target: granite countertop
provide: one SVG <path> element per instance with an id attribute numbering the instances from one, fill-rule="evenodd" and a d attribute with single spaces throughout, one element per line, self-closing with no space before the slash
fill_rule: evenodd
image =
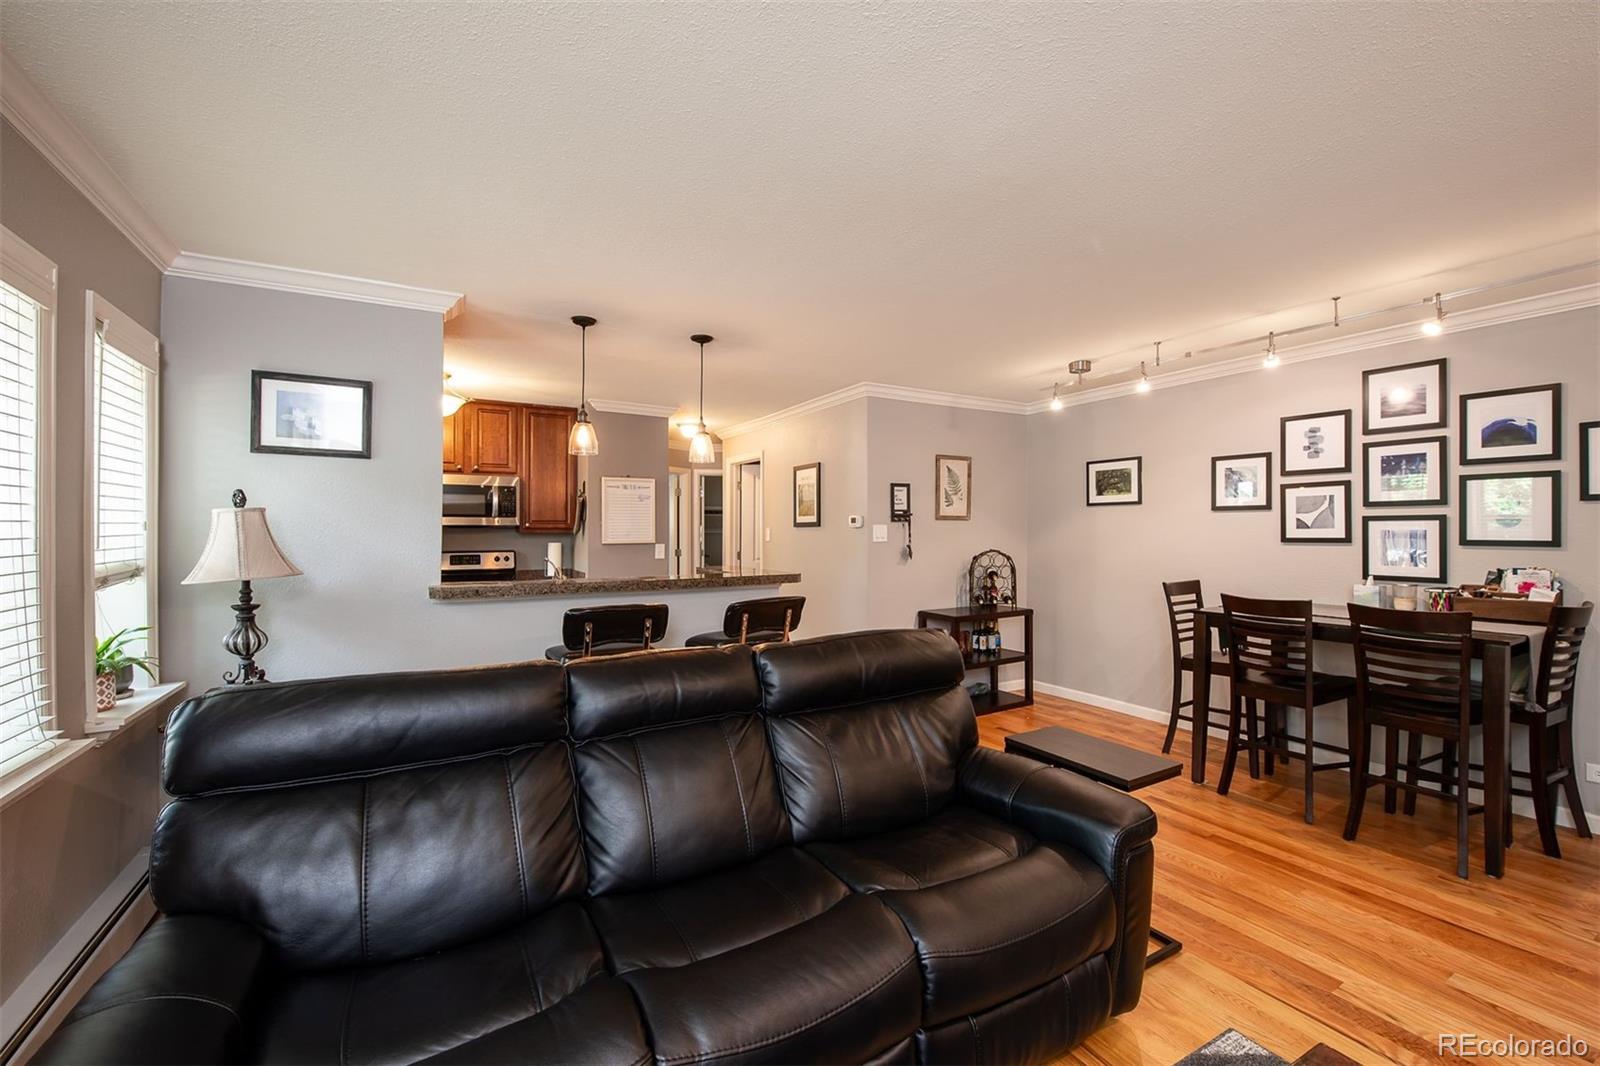
<path id="1" fill-rule="evenodd" d="M 621 577 L 598 577 L 570 576 L 561 580 L 544 577 L 541 571 L 519 571 L 515 579 L 478 582 L 456 582 L 433 584 L 428 591 L 430 601 L 455 602 L 561 596 L 568 597 L 607 593 L 651 593 L 746 587 L 774 586 L 799 582 L 802 576 L 796 572 L 745 570 L 678 578 L 661 576 Z"/>

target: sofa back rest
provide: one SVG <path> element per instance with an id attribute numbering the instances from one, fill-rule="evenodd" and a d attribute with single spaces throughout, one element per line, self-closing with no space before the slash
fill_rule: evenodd
<path id="1" fill-rule="evenodd" d="M 646 652 L 585 660 L 568 666 L 568 709 L 591 894 L 636 890 L 671 882 L 758 856 L 789 839 L 789 825 L 779 795 L 760 713 L 760 697 L 749 647 L 728 647 Z"/>
<path id="2" fill-rule="evenodd" d="M 406 958 L 475 939 L 527 918 L 554 901 L 582 895 L 586 881 L 565 732 L 563 671 L 556 664 L 540 663 L 455 671 L 380 675 L 216 690 L 182 704 L 169 721 L 163 757 L 163 783 L 174 798 L 157 820 L 149 871 L 155 902 L 166 913 L 201 913 L 231 917 L 257 928 L 284 964 L 297 968 L 321 968 Z"/>
<path id="3" fill-rule="evenodd" d="M 947 634 L 934 630 L 902 630 L 846 634 L 764 646 L 755 655 L 778 777 L 796 842 L 849 838 L 881 831 L 927 817 L 942 807 L 954 790 L 958 763 L 977 743 L 976 721 L 970 698 L 961 686 L 963 667 L 961 652 Z"/>

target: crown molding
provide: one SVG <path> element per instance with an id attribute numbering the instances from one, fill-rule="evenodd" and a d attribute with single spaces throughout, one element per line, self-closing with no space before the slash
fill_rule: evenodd
<path id="1" fill-rule="evenodd" d="M 782 421 L 864 399 L 873 398 L 999 413 L 1026 414 L 1029 405 L 1021 402 L 873 382 L 860 382 L 855 384 L 726 428 L 718 433 L 724 440 L 763 429 Z"/>
<path id="2" fill-rule="evenodd" d="M 597 399 L 589 399 L 587 405 L 596 410 L 607 413 L 669 418 L 678 411 L 680 405 L 656 405 L 617 400 Z"/>
<path id="3" fill-rule="evenodd" d="M 1447 334 L 1593 307 L 1600 306 L 1600 282 L 1450 313 Z M 1418 322 L 1409 322 L 1278 350 L 1282 366 L 1419 340 Z M 1151 391 L 1182 386 L 1262 370 L 1260 353 L 1252 354 L 1185 370 L 1165 371 L 1150 377 Z M 1064 407 L 1080 406 L 1137 394 L 1135 381 L 1124 382 L 1061 394 Z M 1025 413 L 1031 415 L 1050 411 L 1049 400 L 1038 400 L 1025 405 Z"/>
<path id="4" fill-rule="evenodd" d="M 171 276 L 320 296 L 437 313 L 447 322 L 461 312 L 465 297 L 459 293 L 415 287 L 384 281 L 184 252 L 178 255 L 166 272 Z"/>
<path id="5" fill-rule="evenodd" d="M 179 254 L 179 247 L 169 238 L 83 134 L 46 98 L 8 54 L 0 48 L 0 113 L 83 195 L 128 238 L 130 242 L 158 268 L 165 270 Z"/>

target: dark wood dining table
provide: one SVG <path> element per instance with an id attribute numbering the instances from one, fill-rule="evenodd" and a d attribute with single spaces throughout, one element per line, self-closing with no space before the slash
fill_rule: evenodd
<path id="1" fill-rule="evenodd" d="M 1512 655 L 1529 647 L 1531 637 L 1513 624 L 1479 622 L 1473 626 L 1473 656 L 1482 661 L 1484 797 L 1485 870 L 1490 876 L 1503 877 L 1504 867 L 1506 806 L 1508 802 L 1510 683 Z M 1220 632 L 1224 620 L 1221 607 L 1200 608 L 1195 639 L 1194 691 L 1196 708 L 1209 706 L 1214 629 Z M 1349 645 L 1353 643 L 1350 621 L 1333 613 L 1338 608 L 1317 604 L 1313 616 L 1313 637 L 1317 641 Z M 1208 729 L 1192 729 L 1191 781 L 1205 783 Z"/>

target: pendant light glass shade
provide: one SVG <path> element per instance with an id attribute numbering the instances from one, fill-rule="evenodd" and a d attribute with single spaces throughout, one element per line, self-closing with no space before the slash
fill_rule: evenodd
<path id="1" fill-rule="evenodd" d="M 577 315 L 572 317 L 572 322 L 581 328 L 580 403 L 575 422 L 569 434 L 568 451 L 571 456 L 595 456 L 599 451 L 597 431 L 589 420 L 586 403 L 586 333 L 588 328 L 597 322 L 592 316 Z"/>
<path id="2" fill-rule="evenodd" d="M 700 413 L 696 432 L 691 441 L 689 449 L 689 461 L 691 465 L 707 465 L 715 462 L 715 451 L 713 442 L 704 424 L 704 378 L 705 374 L 704 355 L 704 346 L 715 338 L 705 334 L 695 334 L 690 337 L 691 341 L 699 345 L 700 367 Z"/>
<path id="3" fill-rule="evenodd" d="M 455 414 L 465 403 L 469 402 L 469 398 L 452 389 L 449 384 L 452 375 L 446 371 L 443 375 L 444 383 L 441 398 L 441 411 L 442 417 L 449 417 Z"/>

